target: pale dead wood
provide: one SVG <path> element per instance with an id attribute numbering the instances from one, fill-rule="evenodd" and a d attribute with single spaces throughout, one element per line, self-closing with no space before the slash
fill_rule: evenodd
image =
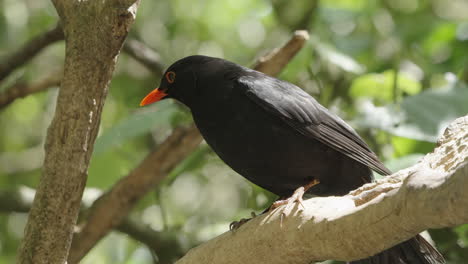
<path id="1" fill-rule="evenodd" d="M 367 184 L 343 197 L 320 197 L 310 199 L 304 202 L 305 209 L 297 206 L 290 208 L 281 207 L 272 212 L 255 218 L 234 232 L 229 231 L 189 251 L 186 256 L 179 260 L 177 264 L 202 263 L 206 264 L 215 263 L 267 263 L 274 264 L 278 263 L 300 264 L 329 259 L 349 261 L 368 257 L 404 241 L 429 228 L 454 227 L 468 222 L 468 181 L 468 115 L 453 122 L 439 141 L 438 147 L 431 153 L 427 155 L 417 164 L 373 183 Z M 287 215 L 280 227 L 282 211 Z"/>

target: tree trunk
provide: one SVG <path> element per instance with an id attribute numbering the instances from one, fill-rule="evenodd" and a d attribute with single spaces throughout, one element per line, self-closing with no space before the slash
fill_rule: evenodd
<path id="1" fill-rule="evenodd" d="M 20 248 L 18 263 L 65 263 L 67 258 L 84 188 L 86 183 L 88 166 L 99 126 L 102 108 L 107 94 L 107 90 L 120 49 L 131 25 L 135 18 L 138 1 L 105 1 L 54 0 L 54 4 L 60 17 L 66 43 L 66 51 L 64 71 L 58 98 L 55 114 L 47 134 L 45 149 L 46 154 L 43 168 L 43 172 L 25 230 L 25 235 Z"/>

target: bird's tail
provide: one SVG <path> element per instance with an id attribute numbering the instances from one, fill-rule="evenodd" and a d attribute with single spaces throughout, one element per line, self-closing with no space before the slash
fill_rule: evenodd
<path id="1" fill-rule="evenodd" d="M 368 258 L 351 262 L 348 264 L 441 264 L 446 263 L 442 255 L 420 235 L 417 236 L 384 251 L 378 254 Z"/>

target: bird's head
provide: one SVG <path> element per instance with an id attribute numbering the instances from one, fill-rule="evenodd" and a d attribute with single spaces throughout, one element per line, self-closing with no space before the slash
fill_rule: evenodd
<path id="1" fill-rule="evenodd" d="M 163 75 L 161 79 L 159 88 L 152 91 L 141 101 L 140 106 L 143 106 L 154 103 L 163 99 L 173 98 L 187 105 L 188 101 L 195 97 L 199 91 L 197 85 L 197 77 L 204 71 L 210 71 L 210 62 L 219 61 L 222 59 L 196 55 L 194 56 L 190 56 L 179 60 L 170 66 Z"/>

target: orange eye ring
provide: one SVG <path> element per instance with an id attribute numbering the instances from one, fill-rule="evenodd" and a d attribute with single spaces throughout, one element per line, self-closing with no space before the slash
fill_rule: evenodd
<path id="1" fill-rule="evenodd" d="M 167 82 L 171 84 L 175 82 L 175 78 L 176 76 L 175 72 L 171 71 L 167 72 L 165 75 L 165 79 L 166 77 Z"/>

